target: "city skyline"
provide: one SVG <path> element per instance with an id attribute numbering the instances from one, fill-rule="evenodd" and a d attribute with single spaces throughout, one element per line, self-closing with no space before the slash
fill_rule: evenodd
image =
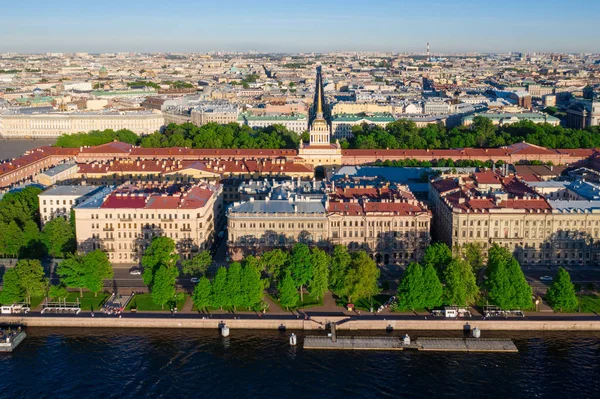
<path id="1" fill-rule="evenodd" d="M 230 1 L 227 8 L 213 3 L 182 1 L 175 6 L 154 1 L 130 1 L 124 4 L 112 0 L 75 6 L 62 1 L 48 3 L 34 0 L 25 6 L 14 4 L 4 10 L 5 22 L 0 29 L 0 36 L 6 39 L 0 43 L 0 52 L 36 53 L 55 52 L 205 52 L 209 51 L 242 52 L 250 51 L 291 53 L 302 52 L 358 51 L 423 52 L 426 42 L 431 42 L 431 53 L 468 52 L 596 52 L 593 17 L 600 11 L 600 4 L 589 0 L 571 1 L 568 6 L 559 0 L 523 2 L 508 0 L 497 6 L 468 0 L 462 0 L 450 3 L 430 1 L 426 4 L 397 1 L 358 2 L 334 0 L 323 4 L 311 0 L 293 4 L 271 1 L 262 1 L 249 7 L 247 3 L 236 0 Z"/>

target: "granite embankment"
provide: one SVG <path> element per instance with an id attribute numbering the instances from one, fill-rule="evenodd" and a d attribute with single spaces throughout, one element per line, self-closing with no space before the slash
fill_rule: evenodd
<path id="1" fill-rule="evenodd" d="M 482 329 L 492 331 L 600 331 L 600 318 L 592 320 L 588 319 L 574 320 L 482 320 L 478 319 L 464 320 L 395 320 L 336 317 L 313 317 L 309 320 L 297 319 L 228 319 L 214 318 L 210 319 L 169 317 L 125 317 L 121 318 L 107 317 L 42 317 L 28 316 L 24 317 L 4 316 L 0 318 L 0 324 L 16 324 L 31 327 L 48 327 L 65 328 L 69 327 L 90 328 L 192 328 L 217 329 L 220 323 L 225 322 L 230 329 L 279 329 L 284 328 L 290 330 L 315 330 L 324 329 L 327 323 L 336 322 L 338 330 L 374 330 L 384 331 L 391 328 L 398 331 L 419 330 L 456 331 L 463 330 L 467 323 L 472 327 L 476 326 Z"/>

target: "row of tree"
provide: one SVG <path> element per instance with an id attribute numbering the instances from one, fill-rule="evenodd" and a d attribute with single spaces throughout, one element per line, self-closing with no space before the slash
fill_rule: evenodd
<path id="1" fill-rule="evenodd" d="M 206 277 L 202 277 L 195 287 L 192 297 L 193 301 L 199 312 L 209 307 L 222 309 L 225 307 L 229 307 L 235 310 L 239 307 L 256 310 L 259 310 L 264 307 L 263 300 L 263 292 L 265 288 L 266 280 L 261 279 L 261 272 L 253 264 L 247 263 L 243 265 L 238 262 L 233 262 L 228 268 L 224 267 L 219 268 L 212 282 Z"/>
<path id="2" fill-rule="evenodd" d="M 512 144 L 524 141 L 549 148 L 597 148 L 600 144 L 600 127 L 589 127 L 583 130 L 567 129 L 545 123 L 539 124 L 529 121 L 522 121 L 513 124 L 500 126 L 494 125 L 490 119 L 483 116 L 476 116 L 471 126 L 461 126 L 448 130 L 442 125 L 433 123 L 419 129 L 414 122 L 407 120 L 400 120 L 390 123 L 384 127 L 365 124 L 353 127 L 353 137 L 347 140 L 342 140 L 342 146 L 346 148 L 373 149 L 439 149 L 473 147 L 482 147 L 493 148 Z"/>
<path id="3" fill-rule="evenodd" d="M 123 129 L 116 131 L 109 129 L 101 131 L 95 130 L 85 133 L 63 134 L 56 140 L 55 146 L 66 148 L 78 148 L 84 146 L 96 146 L 111 142 L 116 140 L 134 145 L 138 143 L 140 139 L 139 136 L 132 131 L 127 129 Z"/>

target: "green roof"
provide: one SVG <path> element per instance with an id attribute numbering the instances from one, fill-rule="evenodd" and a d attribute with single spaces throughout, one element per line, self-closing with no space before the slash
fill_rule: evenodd
<path id="1" fill-rule="evenodd" d="M 131 91 L 127 90 L 128 91 L 92 91 L 91 94 L 95 96 L 142 96 L 155 95 L 158 93 L 154 91 L 150 91 L 138 90 L 139 91 L 131 90 Z"/>
<path id="2" fill-rule="evenodd" d="M 482 116 L 488 118 L 492 120 L 497 120 L 516 118 L 520 120 L 540 121 L 544 121 L 556 123 L 560 121 L 559 119 L 555 117 L 548 114 L 540 113 L 536 113 L 530 112 L 528 113 L 481 113 L 469 115 L 463 118 L 463 121 L 472 121 L 474 117 L 478 116 Z"/>
<path id="3" fill-rule="evenodd" d="M 365 120 L 373 122 L 393 122 L 396 120 L 391 114 L 383 113 L 374 113 L 369 115 L 359 114 L 338 114 L 333 116 L 332 119 L 333 122 L 353 122 L 361 120 Z"/>

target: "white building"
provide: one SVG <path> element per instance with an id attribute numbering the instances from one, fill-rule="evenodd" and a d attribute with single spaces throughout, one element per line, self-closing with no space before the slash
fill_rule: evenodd
<path id="1" fill-rule="evenodd" d="M 38 199 L 39 203 L 40 217 L 42 225 L 51 220 L 57 217 L 64 217 L 68 219 L 72 208 L 91 196 L 101 191 L 105 187 L 93 186 L 71 185 L 67 186 L 54 186 L 39 194 Z"/>

